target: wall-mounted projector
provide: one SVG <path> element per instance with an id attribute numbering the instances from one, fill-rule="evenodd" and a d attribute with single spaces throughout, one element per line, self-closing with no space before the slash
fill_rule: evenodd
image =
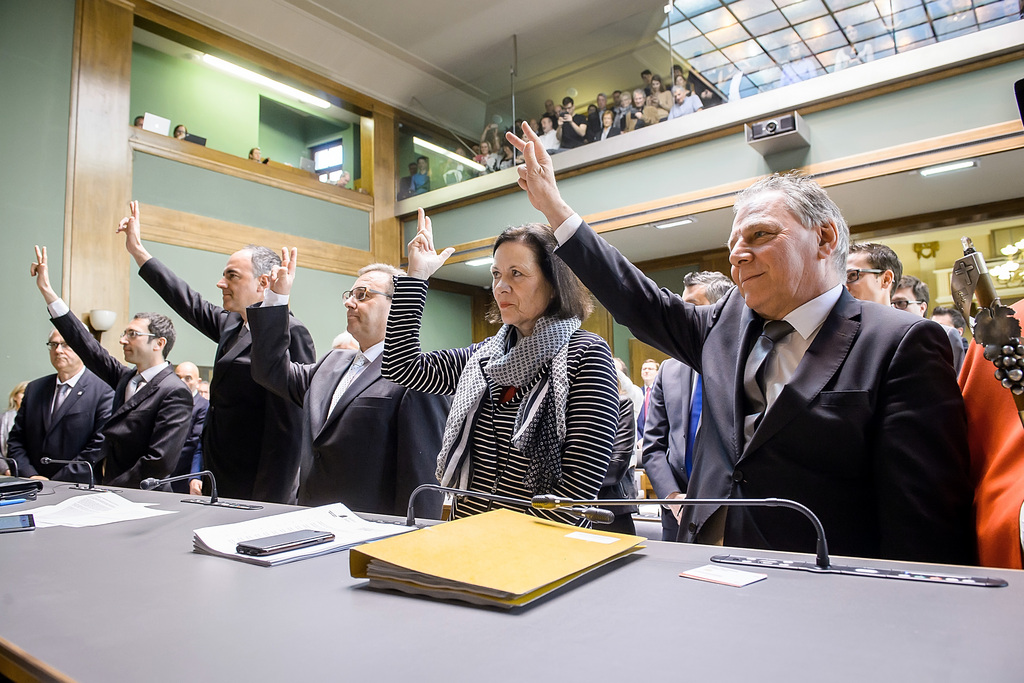
<path id="1" fill-rule="evenodd" d="M 793 112 L 768 119 L 745 125 L 745 134 L 747 143 L 763 156 L 767 156 L 781 152 L 810 146 L 809 136 L 806 124 L 797 112 Z"/>

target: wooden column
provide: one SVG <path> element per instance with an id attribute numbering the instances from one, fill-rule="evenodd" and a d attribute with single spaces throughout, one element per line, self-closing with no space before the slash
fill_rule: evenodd
<path id="1" fill-rule="evenodd" d="M 371 221 L 370 249 L 375 260 L 397 266 L 401 265 L 403 250 L 403 235 L 400 221 L 395 217 L 396 185 L 395 163 L 397 144 L 397 123 L 392 109 L 378 106 L 374 111 L 372 126 L 372 144 L 373 156 L 372 161 L 374 208 Z"/>
<path id="2" fill-rule="evenodd" d="M 119 219 L 127 213 L 131 190 L 131 156 L 128 136 L 130 123 L 130 72 L 132 49 L 133 4 L 118 0 L 78 0 L 76 8 L 75 46 L 72 80 L 62 295 L 77 315 L 84 316 L 91 309 L 109 309 L 118 313 L 113 331 L 103 334 L 102 343 L 118 358 L 122 358 L 116 334 L 127 324 L 129 313 L 129 260 L 122 237 L 114 234 Z"/>

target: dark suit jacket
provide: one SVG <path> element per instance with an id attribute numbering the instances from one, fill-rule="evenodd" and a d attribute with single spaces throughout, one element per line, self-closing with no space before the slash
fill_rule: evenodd
<path id="1" fill-rule="evenodd" d="M 688 479 L 685 466 L 686 441 L 689 425 L 691 391 L 694 374 L 691 368 L 675 359 L 667 359 L 661 366 L 652 387 L 642 447 L 642 465 L 658 498 L 665 498 L 673 492 L 687 493 Z"/>
<path id="2" fill-rule="evenodd" d="M 172 472 L 188 433 L 191 407 L 191 393 L 169 365 L 137 391 L 128 401 L 124 401 L 125 389 L 137 371 L 115 360 L 90 334 L 83 323 L 70 312 L 52 320 L 53 324 L 90 370 L 114 389 L 112 412 L 103 429 L 104 440 L 98 451 L 91 452 L 89 459 L 95 463 L 104 462 L 97 475 L 103 483 L 115 486 L 138 487 L 142 479 L 168 477 Z"/>
<path id="3" fill-rule="evenodd" d="M 248 309 L 253 336 L 253 376 L 261 385 L 305 408 L 302 435 L 303 472 L 299 492 L 300 505 L 319 505 L 340 501 L 355 511 L 405 515 L 410 493 L 421 483 L 437 483 L 434 473 L 450 399 L 411 390 L 380 377 L 381 356 L 368 365 L 345 392 L 332 414 L 327 414 L 333 394 L 355 355 L 352 351 L 332 350 L 316 364 L 291 362 L 286 340 L 287 306 Z M 440 518 L 440 496 L 428 493 L 417 497 L 417 516 Z"/>
<path id="4" fill-rule="evenodd" d="M 201 440 L 203 428 L 209 405 L 209 400 L 197 393 L 192 397 L 193 401 L 189 433 L 172 475 L 177 476 L 187 474 L 191 471 L 195 455 L 197 451 L 201 452 Z M 171 489 L 176 492 L 183 493 L 189 493 L 188 480 L 171 483 Z"/>
<path id="5" fill-rule="evenodd" d="M 948 340 L 932 321 L 913 318 L 893 309 L 853 299 L 844 289 L 796 371 L 745 447 L 743 437 L 743 366 L 763 323 L 734 289 L 713 306 L 695 307 L 652 282 L 584 224 L 558 252 L 613 315 L 639 338 L 688 364 L 703 376 L 703 414 L 688 497 L 789 498 L 805 504 L 821 518 L 832 551 L 846 555 L 967 564 L 973 560 L 972 493 L 967 472 L 966 424 L 963 403 L 953 375 Z M 774 508 L 731 508 L 726 521 L 725 544 L 808 552 L 815 547 L 810 524 L 794 511 Z M 692 541 L 714 509 L 696 506 L 685 509 L 679 540 Z"/>
<path id="6" fill-rule="evenodd" d="M 50 410 L 56 386 L 56 374 L 46 376 L 33 381 L 28 384 L 10 435 L 8 456 L 17 460 L 20 477 L 40 475 L 53 480 L 88 482 L 88 475 L 83 466 L 44 465 L 39 462 L 42 457 L 64 460 L 81 459 L 83 453 L 99 450 L 103 440 L 101 428 L 110 416 L 113 392 L 100 378 L 86 369 L 59 409 L 51 417 Z"/>
<path id="7" fill-rule="evenodd" d="M 302 419 L 301 410 L 294 404 L 269 392 L 255 382 L 250 372 L 251 340 L 240 315 L 209 303 L 156 259 L 150 259 L 138 272 L 159 296 L 190 324 L 218 345 L 210 391 L 210 404 L 204 428 L 202 445 L 206 467 L 215 475 L 220 496 L 283 503 L 294 502 L 298 471 Z M 315 354 L 312 339 L 305 327 L 295 317 L 289 317 L 289 353 L 296 362 L 314 362 Z"/>

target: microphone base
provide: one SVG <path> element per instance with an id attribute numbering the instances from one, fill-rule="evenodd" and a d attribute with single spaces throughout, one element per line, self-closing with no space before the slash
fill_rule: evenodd
<path id="1" fill-rule="evenodd" d="M 123 491 L 121 489 L 107 488 L 103 488 L 96 486 L 91 487 L 83 484 L 75 484 L 68 487 L 69 489 L 74 490 L 97 492 L 113 492 L 115 493 Z"/>
<path id="2" fill-rule="evenodd" d="M 245 510 L 256 510 L 263 509 L 263 505 L 255 505 L 224 501 L 212 501 L 195 498 L 186 498 L 179 502 L 210 506 L 221 507 Z"/>
<path id="3" fill-rule="evenodd" d="M 995 578 L 946 574 L 922 571 L 916 572 L 906 570 L 838 565 L 832 565 L 824 569 L 811 562 L 807 562 L 733 555 L 716 555 L 711 557 L 712 562 L 752 567 L 794 570 L 823 574 L 838 574 L 886 579 L 917 581 L 954 585 L 960 585 L 980 587 L 1004 587 L 1009 584 L 1004 580 Z"/>

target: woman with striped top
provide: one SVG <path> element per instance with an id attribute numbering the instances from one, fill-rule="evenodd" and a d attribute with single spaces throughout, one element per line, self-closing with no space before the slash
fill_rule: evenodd
<path id="1" fill-rule="evenodd" d="M 594 499 L 607 472 L 618 413 L 616 378 L 609 348 L 599 336 L 579 329 L 582 321 L 592 309 L 589 295 L 568 268 L 553 255 L 556 242 L 550 229 L 534 224 L 508 229 L 497 238 L 493 251 L 492 292 L 496 301 L 489 318 L 504 323 L 496 335 L 467 348 L 422 353 L 418 337 L 429 278 L 455 250 L 449 248 L 438 254 L 434 248 L 430 219 L 420 210 L 417 236 L 408 244 L 409 277 L 396 277 L 382 363 L 382 376 L 417 391 L 455 395 L 438 457 L 437 477 L 443 485 L 523 499 L 521 508 L 469 497 L 458 500 L 455 518 L 505 506 L 568 523 L 578 523 L 578 519 L 564 512 L 532 509 L 527 501 L 534 495 L 548 493 L 573 498 Z"/>

